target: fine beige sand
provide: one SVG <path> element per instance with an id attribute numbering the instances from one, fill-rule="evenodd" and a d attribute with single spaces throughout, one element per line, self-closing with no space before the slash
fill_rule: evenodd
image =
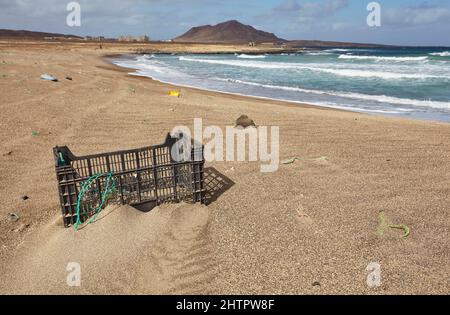
<path id="1" fill-rule="evenodd" d="M 450 182 L 450 124 L 390 118 L 181 88 L 182 97 L 178 99 L 166 95 L 174 87 L 147 79 L 129 76 L 126 71 L 107 64 L 101 56 L 137 51 L 125 46 L 98 47 L 78 44 L 10 43 L 2 41 L 0 48 L 0 293 L 5 294 L 278 294 L 448 294 L 450 290 L 449 236 Z M 231 126 L 241 114 L 246 114 L 260 126 L 280 126 L 280 152 L 282 160 L 295 156 L 304 158 L 291 165 L 281 165 L 278 172 L 261 174 L 260 163 L 216 162 L 206 164 L 210 204 L 206 206 L 185 204 L 165 205 L 146 214 L 129 207 L 110 206 L 97 222 L 77 232 L 62 227 L 52 151 L 55 145 L 68 145 L 76 155 L 135 148 L 161 143 L 168 132 L 178 125 L 192 126 L 194 117 L 203 118 L 205 125 Z M 411 228 L 411 236 L 402 239 L 402 231 L 390 229 L 382 236 L 377 234 L 379 211 L 383 211 L 389 224 L 405 224 Z M 82 285 L 77 288 L 68 287 L 66 266 L 71 262 L 81 263 Z M 381 264 L 382 287 L 369 288 L 366 282 L 369 273 L 366 269 L 371 261 Z M 43 72 L 58 76 L 60 83 L 46 82 L 38 79 Z M 17 213 L 21 219 L 11 222 L 7 213 Z M 63 80 L 70 75 L 74 81 Z"/>

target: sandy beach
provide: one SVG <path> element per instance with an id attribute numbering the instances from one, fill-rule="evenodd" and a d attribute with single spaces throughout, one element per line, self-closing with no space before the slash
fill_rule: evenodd
<path id="1" fill-rule="evenodd" d="M 145 51 L 155 53 L 216 52 L 257 51 L 237 46 L 163 45 L 93 45 L 77 43 L 12 42 L 0 41 L 0 294 L 400 294 L 448 294 L 450 290 L 450 245 L 449 241 L 450 177 L 450 124 L 369 115 L 324 108 L 181 88 L 181 98 L 170 97 L 167 92 L 176 88 L 150 79 L 127 75 L 130 71 L 107 64 L 105 56 Z M 135 148 L 161 143 L 168 132 L 178 125 L 192 126 L 195 118 L 202 118 L 204 125 L 231 126 L 241 114 L 249 115 L 259 126 L 280 126 L 280 159 L 297 156 L 302 159 L 292 164 L 282 165 L 276 173 L 260 173 L 260 163 L 218 162 L 206 163 L 211 200 L 208 206 L 184 204 L 164 205 L 144 214 L 130 207 L 109 207 L 101 220 L 77 232 L 63 227 L 57 189 L 52 148 L 57 145 L 68 145 L 77 156 Z M 79 262 L 82 268 L 82 286 L 75 288 L 66 286 L 67 266 L 71 262 Z M 388 228 L 382 236 L 377 233 L 380 210 L 390 224 L 404 224 L 411 228 L 410 237 L 402 238 L 402 231 Z M 367 286 L 367 266 L 373 262 L 380 263 L 382 270 L 382 286 L 375 288 Z M 39 80 L 42 73 L 49 73 L 61 79 L 56 83 Z M 21 218 L 16 222 L 10 222 L 8 213 L 16 213 Z"/>

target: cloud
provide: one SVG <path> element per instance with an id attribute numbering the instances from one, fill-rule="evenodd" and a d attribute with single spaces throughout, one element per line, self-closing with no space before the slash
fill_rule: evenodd
<path id="1" fill-rule="evenodd" d="M 446 7 L 427 5 L 429 4 L 421 4 L 423 5 L 404 7 L 406 8 L 392 8 L 387 10 L 383 15 L 383 24 L 397 26 L 416 26 L 433 24 L 441 22 L 446 21 L 450 23 L 450 9 Z"/>
<path id="2" fill-rule="evenodd" d="M 307 2 L 300 4 L 295 0 L 285 0 L 279 5 L 273 9 L 272 14 L 283 13 L 290 12 L 290 14 L 296 15 L 300 18 L 314 18 L 325 17 L 333 15 L 340 10 L 346 8 L 348 5 L 348 0 L 327 0 L 324 2 L 315 1 Z"/>
<path id="3" fill-rule="evenodd" d="M 341 31 L 353 28 L 355 26 L 352 23 L 348 22 L 337 22 L 332 24 L 332 29 L 336 31 Z"/>
<path id="4" fill-rule="evenodd" d="M 328 19 L 331 18 L 342 9 L 346 8 L 349 4 L 349 0 L 332 0 L 312 1 L 300 2 L 297 0 L 285 0 L 267 12 L 256 17 L 256 19 L 262 23 L 266 24 L 270 23 L 275 31 L 287 34 L 289 36 L 294 36 L 301 30 L 304 32 L 311 32 L 317 29 L 322 29 L 326 28 L 333 31 L 332 24 Z"/>
<path id="5" fill-rule="evenodd" d="M 98 35 L 115 36 L 123 34 L 148 34 L 156 38 L 165 38 L 178 35 L 186 31 L 183 22 L 190 21 L 201 22 L 209 16 L 201 13 L 207 5 L 220 7 L 216 1 L 200 0 L 110 0 L 106 1 L 98 0 L 74 0 L 81 4 L 82 26 L 77 28 L 71 28 L 66 25 L 66 17 L 68 13 L 66 9 L 67 4 L 73 0 L 0 0 L 0 28 L 25 29 L 55 32 L 64 32 L 79 35 Z M 195 18 L 190 17 L 194 12 L 198 13 Z"/>

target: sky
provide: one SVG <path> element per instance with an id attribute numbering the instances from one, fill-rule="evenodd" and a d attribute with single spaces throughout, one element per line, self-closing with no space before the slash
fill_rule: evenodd
<path id="1" fill-rule="evenodd" d="M 290 40 L 298 39 L 342 41 L 401 45 L 450 46 L 450 0 L 377 0 L 381 7 L 381 27 L 369 27 L 367 21 L 369 0 L 178 0 L 77 0 L 81 8 L 81 26 L 69 27 L 66 22 L 68 0 L 0 0 L 0 29 L 19 29 L 80 35 L 100 35 L 108 37 L 116 37 L 120 35 L 147 35 L 156 40 L 164 40 L 171 39 L 182 34 L 192 27 L 209 24 L 213 25 L 227 20 L 234 19 L 262 30 L 275 33 L 279 37 Z"/>

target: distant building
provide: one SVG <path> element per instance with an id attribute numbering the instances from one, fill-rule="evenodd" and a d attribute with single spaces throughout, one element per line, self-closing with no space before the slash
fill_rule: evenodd
<path id="1" fill-rule="evenodd" d="M 141 35 L 143 36 L 139 36 L 137 39 L 137 41 L 142 42 L 149 42 L 150 40 L 150 38 L 146 35 Z"/>
<path id="2" fill-rule="evenodd" d="M 130 35 L 127 35 L 123 36 L 119 36 L 118 39 L 119 42 L 149 42 L 150 40 L 150 39 L 147 35 L 137 36 L 139 37 L 134 37 Z"/>
<path id="3" fill-rule="evenodd" d="M 255 47 L 256 45 L 256 43 L 254 42 L 249 42 L 248 46 L 249 44 L 249 47 Z"/>

